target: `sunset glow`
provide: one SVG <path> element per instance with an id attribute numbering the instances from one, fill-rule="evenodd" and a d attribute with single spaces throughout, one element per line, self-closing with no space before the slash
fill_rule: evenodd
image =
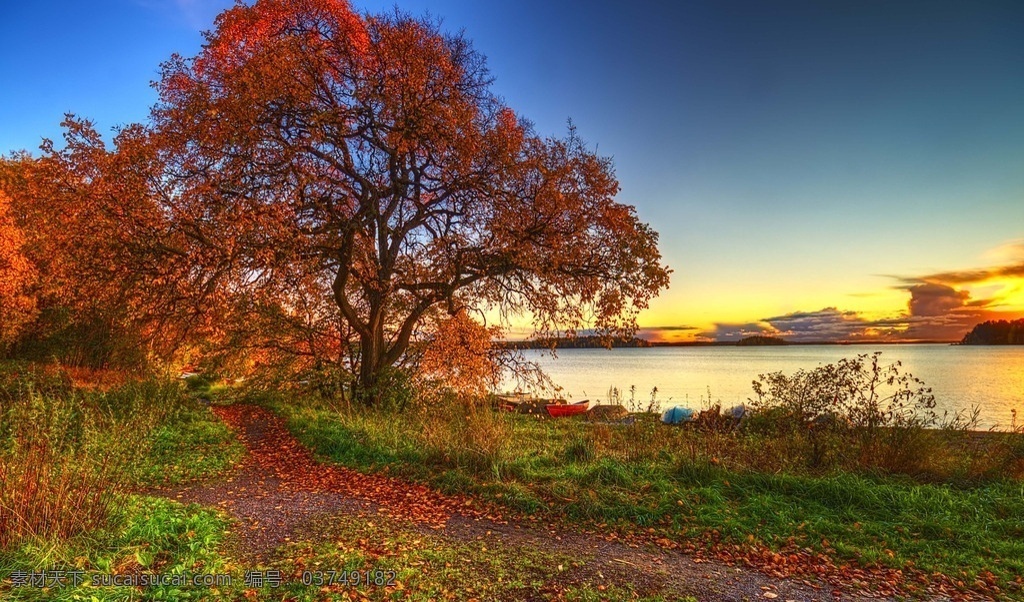
<path id="1" fill-rule="evenodd" d="M 875 283 L 866 283 L 865 290 L 837 295 L 832 287 L 810 286 L 785 290 L 769 286 L 759 288 L 753 300 L 739 290 L 718 288 L 719 296 L 666 306 L 667 299 L 658 299 L 652 311 L 645 315 L 645 333 L 651 340 L 670 342 L 729 340 L 759 333 L 806 341 L 855 341 L 867 339 L 888 341 L 957 340 L 975 323 L 986 320 L 1015 319 L 1024 316 L 1024 247 L 1018 242 L 995 247 L 978 259 L 992 258 L 1003 261 L 966 269 L 919 275 L 877 277 Z M 692 304 L 694 315 L 709 305 L 715 307 L 711 323 L 693 320 L 690 328 L 681 329 L 671 324 L 673 308 Z M 819 307 L 818 311 L 789 310 L 771 313 L 781 307 Z"/>

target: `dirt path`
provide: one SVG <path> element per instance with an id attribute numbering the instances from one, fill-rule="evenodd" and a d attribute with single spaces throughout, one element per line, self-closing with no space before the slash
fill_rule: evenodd
<path id="1" fill-rule="evenodd" d="M 830 585 L 817 586 L 802 580 L 774 578 L 752 568 L 729 566 L 719 561 L 696 558 L 673 550 L 662 550 L 622 541 L 609 534 L 598 535 L 507 520 L 472 498 L 445 495 L 426 487 L 379 474 L 371 475 L 320 463 L 289 434 L 280 418 L 259 406 L 239 405 L 215 408 L 215 412 L 237 432 L 249 451 L 246 460 L 223 482 L 160 492 L 169 498 L 223 508 L 238 520 L 236 538 L 241 556 L 251 562 L 262 562 L 279 546 L 290 541 L 299 529 L 317 519 L 340 513 L 380 514 L 413 522 L 458 542 L 492 538 L 504 545 L 537 549 L 588 559 L 580 566 L 557 578 L 582 583 L 630 583 L 645 591 L 657 591 L 668 599 L 691 595 L 702 601 L 872 599 L 848 590 L 840 592 Z"/>

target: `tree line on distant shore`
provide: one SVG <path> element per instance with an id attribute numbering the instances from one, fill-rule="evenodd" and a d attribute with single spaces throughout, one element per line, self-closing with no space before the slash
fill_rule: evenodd
<path id="1" fill-rule="evenodd" d="M 540 339 L 517 341 L 508 341 L 501 344 L 505 347 L 512 349 L 589 348 L 643 348 L 652 346 L 650 341 L 636 337 L 605 337 L 593 335 L 568 338 Z"/>
<path id="2" fill-rule="evenodd" d="M 535 339 L 520 341 L 510 341 L 502 343 L 502 347 L 514 349 L 587 348 L 642 348 L 660 346 L 689 346 L 693 345 L 738 346 L 767 346 L 786 345 L 790 343 L 781 338 L 761 335 L 746 337 L 738 341 L 715 341 L 675 342 L 651 341 L 637 337 L 605 337 L 593 335 L 568 338 L 546 339 Z"/>
<path id="3" fill-rule="evenodd" d="M 967 345 L 1017 345 L 1024 344 L 1024 318 L 1010 321 L 1005 320 L 987 321 L 977 325 L 963 338 L 960 344 Z"/>

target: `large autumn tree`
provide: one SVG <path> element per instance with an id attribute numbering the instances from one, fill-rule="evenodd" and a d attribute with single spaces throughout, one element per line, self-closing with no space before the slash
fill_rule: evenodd
<path id="1" fill-rule="evenodd" d="M 288 291 L 320 293 L 355 339 L 356 390 L 371 400 L 381 375 L 404 357 L 426 318 L 437 313 L 456 315 L 466 308 L 530 317 L 537 335 L 552 336 L 587 328 L 608 334 L 635 330 L 637 313 L 668 283 L 668 269 L 662 264 L 654 230 L 638 220 L 633 208 L 615 201 L 619 188 L 610 161 L 591 152 L 572 131 L 563 139 L 541 138 L 494 94 L 484 59 L 463 36 L 444 34 L 434 23 L 400 14 L 359 16 L 342 0 L 259 0 L 250 6 L 239 4 L 220 15 L 201 52 L 193 58 L 174 57 L 163 66 L 152 122 L 166 162 L 169 210 L 195 249 L 217 269 L 222 288 L 276 303 L 284 313 L 300 312 Z"/>

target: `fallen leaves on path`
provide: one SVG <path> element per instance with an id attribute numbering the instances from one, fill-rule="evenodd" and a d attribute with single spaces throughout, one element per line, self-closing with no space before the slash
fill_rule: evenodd
<path id="1" fill-rule="evenodd" d="M 826 555 L 809 549 L 793 548 L 774 551 L 758 544 L 738 545 L 713 544 L 707 547 L 716 559 L 729 565 L 742 565 L 755 568 L 770 576 L 781 579 L 794 579 L 812 587 L 821 588 L 824 583 L 841 589 L 832 590 L 833 597 L 839 598 L 843 590 L 871 592 L 873 596 L 902 598 L 907 596 L 924 594 L 956 600 L 986 600 L 1003 595 L 994 579 L 987 582 L 979 580 L 969 588 L 942 574 L 931 574 L 911 568 L 899 569 L 875 565 L 866 567 L 840 563 Z M 700 544 L 683 546 L 688 553 L 702 554 Z M 809 577 L 819 580 L 817 584 L 804 580 Z"/>
<path id="2" fill-rule="evenodd" d="M 381 512 L 400 519 L 409 520 L 441 529 L 456 512 L 465 516 L 486 516 L 479 502 L 467 497 L 446 495 L 428 487 L 380 474 L 366 474 L 340 466 L 321 464 L 288 431 L 280 417 L 261 407 L 244 405 L 213 407 L 214 412 L 238 433 L 250 451 L 250 461 L 255 462 L 267 475 L 276 477 L 283 489 L 321 493 L 332 492 L 378 504 Z M 247 432 L 253 424 L 259 425 L 260 433 L 258 437 L 248 437 Z"/>

